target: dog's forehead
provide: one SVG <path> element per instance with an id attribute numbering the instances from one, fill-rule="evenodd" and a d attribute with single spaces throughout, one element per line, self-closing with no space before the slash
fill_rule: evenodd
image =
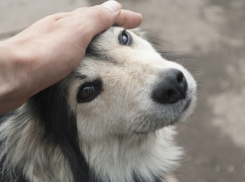
<path id="1" fill-rule="evenodd" d="M 84 60 L 90 59 L 107 62 L 118 64 L 129 63 L 133 63 L 134 61 L 147 59 L 149 56 L 149 60 L 155 58 L 159 60 L 161 56 L 160 56 L 148 41 L 144 37 L 144 33 L 139 29 L 135 29 L 125 30 L 130 34 L 131 40 L 131 45 L 122 45 L 119 40 L 119 36 L 125 29 L 118 27 L 111 27 L 106 31 L 96 36 L 91 42 L 88 47 L 86 51 L 85 58 Z"/>

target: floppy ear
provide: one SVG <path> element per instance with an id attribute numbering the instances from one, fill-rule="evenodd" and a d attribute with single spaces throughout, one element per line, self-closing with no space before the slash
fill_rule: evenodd
<path id="1" fill-rule="evenodd" d="M 81 153 L 78 140 L 78 133 L 76 119 L 76 115 L 69 105 L 68 100 L 68 89 L 66 84 L 58 83 L 40 92 L 29 99 L 27 103 L 27 106 L 32 116 L 36 117 L 36 115 L 39 119 L 40 124 L 44 126 L 45 134 L 44 138 L 51 142 L 51 146 L 52 145 L 59 147 L 63 153 L 65 158 L 69 161 L 70 168 L 74 176 L 74 180 L 77 182 L 88 182 L 89 176 L 89 168 L 82 153 Z"/>

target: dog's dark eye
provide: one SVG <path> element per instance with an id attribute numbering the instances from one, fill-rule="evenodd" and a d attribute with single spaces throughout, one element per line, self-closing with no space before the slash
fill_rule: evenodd
<path id="1" fill-rule="evenodd" d="M 91 101 L 98 96 L 101 92 L 101 90 L 102 84 L 100 80 L 94 80 L 96 81 L 86 83 L 81 86 L 78 91 L 77 97 L 77 101 L 80 103 L 89 102 Z"/>
<path id="2" fill-rule="evenodd" d="M 94 92 L 95 90 L 93 86 L 85 86 L 83 89 L 82 87 L 79 93 L 79 97 L 82 99 L 86 99 L 90 97 Z"/>
<path id="3" fill-rule="evenodd" d="M 119 38 L 119 42 L 121 45 L 125 45 L 128 46 L 132 44 L 132 38 L 130 34 L 125 30 L 123 30 L 119 35 L 118 40 Z"/>

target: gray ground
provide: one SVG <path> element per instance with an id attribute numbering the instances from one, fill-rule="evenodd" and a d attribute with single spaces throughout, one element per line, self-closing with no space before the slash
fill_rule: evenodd
<path id="1" fill-rule="evenodd" d="M 179 133 L 177 138 L 179 145 L 184 146 L 186 151 L 186 155 L 181 167 L 177 176 L 179 182 L 245 182 L 245 176 L 245 67 L 245 0 L 133 0 L 119 0 L 124 7 L 142 13 L 144 17 L 144 21 L 141 27 L 149 32 L 150 37 L 154 37 L 154 42 L 158 42 L 157 48 L 163 51 L 172 51 L 177 55 L 177 60 L 191 70 L 198 80 L 200 90 L 199 93 L 198 107 L 193 115 L 186 124 L 180 124 L 178 127 Z M 33 22 L 49 14 L 61 11 L 66 11 L 74 9 L 80 6 L 87 6 L 104 2 L 100 0 L 51 0 L 0 0 L 0 39 L 4 39 L 13 35 Z M 169 58 L 176 59 L 169 53 L 164 55 Z"/>

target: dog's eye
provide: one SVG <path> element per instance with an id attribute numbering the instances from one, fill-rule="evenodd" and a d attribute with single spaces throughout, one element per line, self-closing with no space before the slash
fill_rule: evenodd
<path id="1" fill-rule="evenodd" d="M 79 93 L 79 97 L 82 99 L 86 99 L 90 97 L 94 92 L 95 90 L 93 86 L 85 86 L 83 89 L 82 87 Z"/>
<path id="2" fill-rule="evenodd" d="M 128 42 L 128 38 L 127 34 L 123 34 L 125 35 L 122 35 L 122 44 L 126 45 Z"/>
<path id="3" fill-rule="evenodd" d="M 128 46 L 132 44 L 132 38 L 130 34 L 125 30 L 123 30 L 119 35 L 118 40 L 119 38 L 119 42 L 121 45 L 125 45 Z"/>
<path id="4" fill-rule="evenodd" d="M 99 95 L 101 91 L 102 84 L 100 80 L 95 80 L 95 81 L 83 84 L 79 89 L 77 95 L 77 101 L 80 103 L 89 102 L 91 101 Z"/>

